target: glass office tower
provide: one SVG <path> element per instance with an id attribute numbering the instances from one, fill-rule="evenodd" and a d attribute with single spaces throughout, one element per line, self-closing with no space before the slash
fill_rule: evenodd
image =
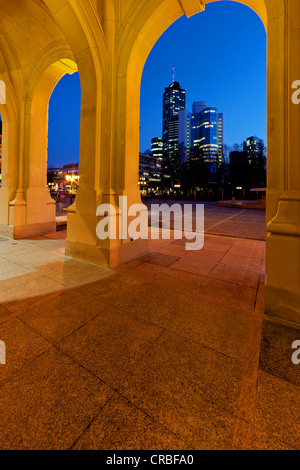
<path id="1" fill-rule="evenodd" d="M 156 170 L 160 177 L 161 178 L 163 167 L 163 141 L 161 137 L 156 137 L 151 139 L 151 152 L 152 156 L 156 158 Z"/>
<path id="2" fill-rule="evenodd" d="M 165 156 L 169 156 L 171 160 L 178 151 L 178 139 L 179 127 L 178 118 L 180 110 L 185 109 L 186 103 L 186 91 L 180 87 L 180 83 L 175 81 L 165 88 L 165 91 L 163 95 L 163 152 Z"/>
<path id="3" fill-rule="evenodd" d="M 191 113 L 184 109 L 179 112 L 179 131 L 178 135 L 179 141 L 179 156 L 181 164 L 188 162 L 190 157 L 191 137 Z"/>
<path id="4" fill-rule="evenodd" d="M 208 108 L 208 103 L 203 101 L 198 101 L 200 102 L 194 102 L 192 107 L 191 126 L 191 147 L 199 147 L 200 145 L 200 141 L 201 137 L 200 133 L 201 129 L 200 127 L 201 123 L 201 113 L 204 109 Z"/>
<path id="5" fill-rule="evenodd" d="M 264 150 L 264 145 L 263 140 L 255 136 L 250 136 L 243 144 L 243 148 L 246 153 L 247 151 L 248 157 L 248 162 L 249 160 L 250 165 L 254 162 L 263 154 Z"/>
<path id="6" fill-rule="evenodd" d="M 218 156 L 219 164 L 222 164 L 224 157 L 224 117 L 223 113 L 219 113 L 218 122 Z"/>
<path id="7" fill-rule="evenodd" d="M 217 168 L 218 161 L 219 145 L 219 116 L 217 108 L 209 107 L 203 109 L 200 114 L 200 145 L 201 155 L 204 163 L 210 163 L 210 168 L 212 173 L 216 172 Z"/>

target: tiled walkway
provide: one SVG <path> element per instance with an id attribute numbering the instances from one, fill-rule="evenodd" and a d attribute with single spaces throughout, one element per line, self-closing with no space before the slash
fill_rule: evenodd
<path id="1" fill-rule="evenodd" d="M 150 254 L 111 271 L 63 257 L 63 233 L 17 243 L 4 238 L 0 243 L 1 304 L 0 309 L 0 340 L 5 341 L 7 350 L 7 365 L 0 366 L 0 449 L 262 449 L 300 448 L 300 375 L 296 366 L 291 363 L 291 345 L 300 335 L 293 330 L 262 322 L 265 241 L 207 235 L 204 248 L 199 252 L 186 252 L 183 241 L 152 241 Z"/>

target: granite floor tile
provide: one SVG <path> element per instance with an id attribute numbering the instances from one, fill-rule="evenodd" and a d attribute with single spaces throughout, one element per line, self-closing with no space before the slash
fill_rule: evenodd
<path id="1" fill-rule="evenodd" d="M 166 254 L 153 251 L 152 251 L 140 258 L 139 259 L 140 261 L 150 263 L 156 264 L 156 265 L 164 267 L 168 267 L 173 264 L 180 259 L 178 257 Z"/>
<path id="2" fill-rule="evenodd" d="M 185 245 L 183 246 L 174 245 L 173 243 L 169 241 L 170 242 L 166 244 L 162 244 L 154 248 L 156 252 L 160 252 L 175 256 L 182 257 L 189 256 L 187 255 L 191 252 L 186 249 Z"/>
<path id="3" fill-rule="evenodd" d="M 35 268 L 37 273 L 57 282 L 63 282 L 63 281 L 71 283 L 84 281 L 98 274 L 104 274 L 108 272 L 108 270 L 99 266 L 71 259 L 61 257 L 61 259 L 56 260 L 45 265 L 39 266 Z"/>
<path id="4" fill-rule="evenodd" d="M 215 268 L 216 264 L 211 262 L 206 262 L 188 258 L 181 258 L 180 260 L 175 263 L 171 265 L 171 269 L 175 269 L 177 270 L 184 271 L 195 274 L 198 274 L 202 276 L 207 276 Z"/>
<path id="5" fill-rule="evenodd" d="M 253 257 L 246 255 L 241 255 L 228 253 L 219 261 L 223 264 L 231 266 L 236 267 L 242 268 L 248 270 L 260 271 L 261 269 L 262 258 L 259 256 L 253 256 Z"/>
<path id="6" fill-rule="evenodd" d="M 263 451 L 288 451 L 297 450 L 296 448 L 290 445 L 278 440 L 268 433 L 266 432 L 256 432 L 255 436 L 253 437 L 252 444 L 252 450 Z"/>
<path id="7" fill-rule="evenodd" d="M 10 255 L 8 259 L 11 262 L 20 266 L 35 265 L 46 264 L 56 260 L 59 258 L 56 254 L 46 251 L 38 249 L 17 255 Z"/>
<path id="8" fill-rule="evenodd" d="M 261 222 L 246 211 L 235 211 L 236 218 L 220 225 L 225 211 L 212 205 L 206 213 L 206 225 L 215 232 L 224 229 L 229 236 L 205 235 L 204 249 L 194 252 L 185 249 L 186 240 L 149 240 L 151 252 L 112 271 L 63 256 L 65 232 L 18 242 L 6 239 L 0 243 L 0 339 L 6 341 L 8 364 L 0 368 L 0 447 L 4 449 L 164 449 L 230 449 L 236 445 L 248 449 L 250 434 L 241 433 L 239 443 L 236 434 L 238 417 L 252 421 L 252 408 L 257 405 L 253 448 L 296 448 L 300 445 L 290 436 L 299 435 L 296 385 L 299 377 L 287 365 L 287 345 L 292 336 L 265 328 L 258 391 L 256 396 L 257 371 L 261 320 L 263 309 L 263 284 L 265 243 L 256 240 L 238 239 L 231 235 L 258 236 L 252 226 Z M 250 394 L 245 391 L 245 373 L 249 380 Z M 233 209 L 228 209 L 228 217 L 232 217 Z M 291 410 L 285 408 L 289 398 Z M 1 272 L 1 262 L 3 268 L 13 271 Z"/>
<path id="9" fill-rule="evenodd" d="M 208 276 L 213 278 L 235 283 L 243 285 L 248 287 L 257 288 L 259 280 L 260 274 L 259 272 L 250 271 L 243 269 L 218 264 Z"/>
<path id="10" fill-rule="evenodd" d="M 27 284 L 33 280 L 38 281 L 41 277 L 31 268 L 26 268 L 20 267 L 19 269 L 10 273 L 6 273 L 0 276 L 1 286 L 1 293 L 9 289 L 13 289 L 17 291 L 16 286 L 20 287 L 19 286 L 23 284 Z"/>
<path id="11" fill-rule="evenodd" d="M 10 245 L 5 247 L 5 249 L 0 250 L 0 257 L 6 259 L 10 259 L 10 257 L 32 253 L 39 252 L 40 250 L 30 245 L 19 242 L 14 242 L 14 243 Z"/>
<path id="12" fill-rule="evenodd" d="M 158 274 L 152 282 L 156 285 L 161 286 L 165 286 L 167 289 L 177 291 L 182 293 L 197 294 L 201 285 L 206 277 L 197 274 L 193 274 L 185 271 L 180 271 L 176 269 L 166 268 Z"/>
<path id="13" fill-rule="evenodd" d="M 233 435 L 234 420 L 239 394 L 242 371 L 241 365 L 235 361 L 217 353 L 204 346 L 192 344 L 187 340 L 166 332 L 159 339 L 139 364 L 137 364 L 132 375 L 127 375 L 119 392 L 142 409 L 156 420 L 196 448 L 202 449 L 219 448 L 230 448 Z"/>
<path id="14" fill-rule="evenodd" d="M 58 292 L 60 291 L 60 284 L 44 277 L 40 276 L 39 279 L 34 279 L 30 280 L 26 283 L 22 283 L 12 288 L 6 290 L 0 293 L 0 302 L 10 311 L 14 312 L 23 308 L 30 307 L 32 303 L 42 296 L 46 296 L 48 294 Z"/>
<path id="15" fill-rule="evenodd" d="M 280 441 L 289 447 L 300 449 L 300 388 L 297 386 L 264 372 L 259 372 L 256 408 L 255 435 L 256 446 L 258 446 L 263 435 L 263 445 L 271 448 Z"/>
<path id="16" fill-rule="evenodd" d="M 200 298 L 195 295 L 194 302 L 190 296 L 190 308 L 186 308 L 184 316 L 180 310 L 175 318 L 169 324 L 168 329 L 172 331 L 196 342 L 201 343 L 223 354 L 225 354 L 244 363 L 249 353 L 249 341 L 253 326 L 253 314 L 250 312 L 246 312 L 219 304 L 220 305 L 213 304 Z"/>
<path id="17" fill-rule="evenodd" d="M 0 319 L 2 319 L 6 317 L 11 314 L 11 312 L 1 305 L 0 306 Z"/>
<path id="18" fill-rule="evenodd" d="M 0 274 L 9 273 L 13 272 L 19 269 L 20 267 L 20 265 L 9 260 L 5 258 L 1 257 L 0 260 Z"/>
<path id="19" fill-rule="evenodd" d="M 244 309 L 252 311 L 254 310 L 255 301 L 256 297 L 256 289 L 250 287 L 244 286 L 239 285 L 234 283 L 212 278 L 206 278 L 201 287 L 201 293 L 207 297 L 212 298 L 216 301 L 225 305 L 228 305 L 234 308 Z"/>
<path id="20" fill-rule="evenodd" d="M 123 398 L 116 396 L 111 399 L 84 434 L 79 439 L 73 448 L 76 450 L 152 450 L 189 450 L 187 444 L 154 420 Z"/>
<path id="21" fill-rule="evenodd" d="M 52 450 L 69 449 L 80 436 L 89 424 L 111 397 L 112 393 L 104 384 L 77 364 L 54 349 L 48 351 L 26 366 L 19 374 L 3 385 L 0 389 L 0 400 L 1 404 L 0 417 L 0 448 L 10 450 Z"/>
<path id="22" fill-rule="evenodd" d="M 76 292 L 91 297 L 99 299 L 105 294 L 112 297 L 112 298 L 119 293 L 121 295 L 127 292 L 129 288 L 134 288 L 143 284 L 140 281 L 124 275 L 120 275 L 113 271 L 109 271 L 99 279 L 88 283 L 82 286 L 78 286 L 76 289 Z"/>
<path id="23" fill-rule="evenodd" d="M 158 273 L 162 271 L 163 267 L 157 264 L 151 263 L 143 262 L 139 259 L 115 269 L 115 273 L 128 276 L 138 280 L 142 280 L 145 282 L 150 281 L 155 278 Z"/>
<path id="24" fill-rule="evenodd" d="M 265 320 L 263 325 L 262 338 L 260 357 L 260 369 L 265 372 L 291 383 L 300 386 L 300 366 L 292 363 L 292 356 L 296 349 L 292 349 L 293 342 L 300 340 L 300 332 L 298 330 Z"/>
<path id="25" fill-rule="evenodd" d="M 65 339 L 59 343 L 58 347 L 69 355 L 98 377 L 114 388 L 118 387 L 126 374 L 134 368 L 136 363 L 147 351 L 153 344 L 162 332 L 161 328 L 142 321 L 133 316 L 112 308 L 107 308 L 105 314 L 97 317 Z"/>
<path id="26" fill-rule="evenodd" d="M 6 344 L 6 364 L 1 366 L 0 367 L 0 384 L 16 371 L 22 368 L 35 357 L 39 355 L 51 347 L 51 344 L 18 319 L 16 318 L 8 322 L 0 324 L 0 339 Z"/>
<path id="27" fill-rule="evenodd" d="M 200 250 L 196 251 L 189 251 L 188 254 L 188 258 L 198 259 L 196 260 L 218 263 L 223 259 L 228 250 L 228 247 L 205 247 Z"/>
<path id="28" fill-rule="evenodd" d="M 95 299 L 90 298 L 72 291 L 63 294 L 23 313 L 18 317 L 48 340 L 54 342 L 58 342 L 76 330 L 96 316 L 100 314 L 104 314 L 107 308 L 106 305 Z"/>
<path id="29" fill-rule="evenodd" d="M 137 318 L 159 326 L 163 328 L 167 327 L 170 322 L 175 316 L 180 308 L 184 312 L 185 308 L 189 308 L 189 304 L 185 295 L 176 291 L 172 288 L 170 289 L 164 285 L 157 285 L 153 284 L 141 284 L 129 286 L 125 285 L 117 290 L 103 292 L 99 298 L 108 305 L 116 307 L 121 311 L 133 314 Z"/>

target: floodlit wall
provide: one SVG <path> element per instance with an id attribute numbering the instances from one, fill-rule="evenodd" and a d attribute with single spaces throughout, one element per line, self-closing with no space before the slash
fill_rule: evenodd
<path id="1" fill-rule="evenodd" d="M 189 16 L 203 11 L 212 0 L 153 0 L 144 2 L 136 0 L 46 0 L 22 2 L 11 0 L 0 7 L 0 48 L 0 78 L 6 85 L 6 104 L 0 104 L 0 112 L 3 117 L 3 184 L 0 190 L 0 232 L 16 237 L 43 233 L 54 226 L 54 206 L 44 187 L 46 153 L 47 103 L 53 87 L 64 73 L 70 73 L 70 66 L 78 68 L 82 90 L 80 149 L 80 186 L 75 203 L 68 214 L 67 254 L 107 266 L 114 266 L 147 251 L 147 241 L 113 240 L 99 241 L 96 235 L 96 226 L 99 220 L 95 212 L 100 203 L 113 203 L 118 225 L 120 212 L 118 205 L 118 196 L 127 196 L 129 204 L 140 203 L 138 184 L 140 87 L 143 66 L 154 44 L 168 27 L 183 14 Z M 292 84 L 300 78 L 300 4 L 298 0 L 245 0 L 240 2 L 256 11 L 265 26 L 268 40 L 267 61 L 267 133 L 268 137 L 267 250 L 266 313 L 276 320 L 300 325 L 300 106 L 292 103 Z"/>

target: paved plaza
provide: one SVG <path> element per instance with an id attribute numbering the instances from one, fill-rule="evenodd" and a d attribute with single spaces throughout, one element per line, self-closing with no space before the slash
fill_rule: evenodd
<path id="1" fill-rule="evenodd" d="M 292 365 L 292 342 L 300 339 L 300 331 L 263 321 L 265 266 L 265 215 L 263 211 L 221 208 L 211 203 L 205 207 L 206 232 L 204 248 L 199 252 L 185 251 L 185 240 L 152 240 L 148 254 L 112 270 L 69 258 L 64 255 L 65 231 L 33 239 L 16 241 L 2 237 L 0 243 L 0 340 L 6 343 L 7 365 L 0 365 L 0 449 L 187 449 L 300 449 L 300 366 Z"/>

